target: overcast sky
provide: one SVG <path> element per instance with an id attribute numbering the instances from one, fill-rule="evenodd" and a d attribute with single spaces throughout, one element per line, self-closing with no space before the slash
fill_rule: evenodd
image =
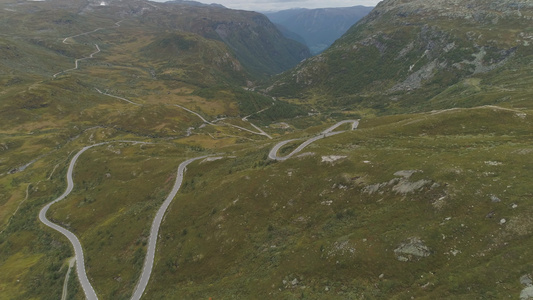
<path id="1" fill-rule="evenodd" d="M 375 6 L 380 0 L 194 0 L 196 1 L 209 4 L 212 3 L 217 3 L 233 9 L 238 9 L 258 11 L 281 10 L 293 8 L 316 8 L 339 7 L 347 7 L 359 5 L 370 6 Z M 164 2 L 167 0 L 155 0 L 159 2 Z"/>

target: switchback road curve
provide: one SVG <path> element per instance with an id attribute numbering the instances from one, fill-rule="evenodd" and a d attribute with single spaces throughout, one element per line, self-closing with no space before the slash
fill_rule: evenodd
<path id="1" fill-rule="evenodd" d="M 294 150 L 287 155 L 282 157 L 277 155 L 280 148 L 289 143 L 293 141 L 300 140 L 298 139 L 294 139 L 283 141 L 275 145 L 271 150 L 268 155 L 269 159 L 281 161 L 286 160 L 294 155 L 298 153 L 310 144 L 320 139 L 342 133 L 346 131 L 338 131 L 334 132 L 335 129 L 344 124 L 352 123 L 351 130 L 355 130 L 359 124 L 359 120 L 345 120 L 339 122 L 325 130 L 320 133 L 320 134 L 305 141 Z"/>

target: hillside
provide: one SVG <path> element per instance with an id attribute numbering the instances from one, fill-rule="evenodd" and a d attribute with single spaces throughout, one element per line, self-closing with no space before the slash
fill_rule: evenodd
<path id="1" fill-rule="evenodd" d="M 287 43 L 263 15 L 184 1 L 172 2 L 63 0 L 31 1 L 0 0 L 0 143 L 0 299 L 408 299 L 533 299 L 532 143 L 533 121 L 530 31 L 531 7 L 530 2 L 491 2 L 413 1 L 385 1 L 326 51 L 278 77 L 267 96 L 256 85 L 292 59 L 303 46 Z"/>
<path id="2" fill-rule="evenodd" d="M 178 3 L 157 4 L 165 9 L 164 15 L 156 10 L 151 10 L 141 16 L 141 23 L 162 29 L 166 28 L 174 30 L 181 30 L 197 34 L 205 38 L 223 41 L 233 52 L 240 62 L 252 75 L 262 78 L 285 71 L 311 55 L 307 47 L 293 40 L 285 38 L 275 26 L 263 15 L 253 12 L 232 10 L 217 6 L 201 6 Z"/>
<path id="3" fill-rule="evenodd" d="M 511 102 L 520 107 L 530 94 L 533 46 L 531 32 L 532 4 L 528 1 L 496 1 L 489 4 L 484 1 L 469 1 L 467 5 L 458 5 L 453 1 L 383 1 L 367 16 L 352 28 L 327 51 L 304 62 L 294 69 L 282 75 L 270 89 L 274 95 L 311 99 L 329 107 L 360 109 L 371 109 L 379 113 L 418 111 L 454 107 L 467 107 L 505 102 Z"/>
<path id="4" fill-rule="evenodd" d="M 314 55 L 318 54 L 328 47 L 345 33 L 349 28 L 366 15 L 373 9 L 372 7 L 358 6 L 353 7 L 333 8 L 309 9 L 298 9 L 300 8 L 279 11 L 275 12 L 265 12 L 264 14 L 284 32 L 286 31 L 285 36 L 289 38 L 296 39 L 292 33 L 303 38 L 306 44 Z"/>

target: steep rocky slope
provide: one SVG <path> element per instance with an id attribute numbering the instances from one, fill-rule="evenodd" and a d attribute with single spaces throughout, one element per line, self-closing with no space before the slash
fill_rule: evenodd
<path id="1" fill-rule="evenodd" d="M 304 59 L 309 57 L 310 53 L 307 47 L 293 40 L 284 37 L 281 33 L 264 15 L 253 12 L 232 10 L 217 6 L 199 6 L 176 3 L 160 4 L 167 11 L 163 14 L 156 10 L 151 10 L 143 15 L 142 22 L 149 24 L 155 24 L 159 28 L 177 29 L 197 34 L 209 39 L 214 39 L 222 41 L 233 51 L 244 67 L 251 73 L 259 77 L 276 74 L 291 68 Z"/>
<path id="2" fill-rule="evenodd" d="M 464 2 L 441 0 L 437 1 L 383 1 L 366 17 L 353 27 L 327 51 L 302 63 L 296 68 L 284 74 L 270 89 L 275 95 L 289 94 L 294 97 L 318 99 L 329 105 L 372 108 L 381 111 L 402 111 L 416 109 L 427 109 L 452 106 L 468 106 L 501 102 L 502 98 L 495 88 L 512 90 L 514 94 L 513 101 L 524 100 L 528 92 L 516 87 L 516 78 L 520 78 L 520 82 L 531 82 L 533 43 L 532 27 L 533 5 L 530 1 L 483 1 L 475 0 Z M 466 102 L 463 96 L 466 92 L 471 98 Z"/>

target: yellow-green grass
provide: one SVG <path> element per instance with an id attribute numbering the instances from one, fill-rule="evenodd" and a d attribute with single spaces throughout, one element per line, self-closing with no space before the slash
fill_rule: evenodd
<path id="1" fill-rule="evenodd" d="M 279 299 L 292 299 L 303 295 L 311 299 L 378 297 L 466 298 L 480 295 L 487 297 L 517 297 L 521 289 L 518 278 L 528 272 L 533 224 L 529 216 L 530 156 L 528 149 L 533 149 L 528 132 L 532 125 L 530 118 L 521 119 L 513 112 L 482 108 L 431 115 L 415 115 L 410 122 L 359 130 L 320 140 L 308 147 L 317 155 L 273 164 L 258 164 L 268 151 L 268 147 L 241 157 L 214 162 L 216 167 L 198 164 L 189 168 L 183 190 L 177 197 L 161 230 L 162 242 L 157 254 L 154 278 L 146 293 L 153 298 L 222 298 L 234 296 L 254 299 L 266 295 Z M 364 192 L 365 187 L 399 178 L 393 174 L 401 170 L 419 170 L 408 181 L 428 180 L 431 184 L 415 192 L 400 195 L 385 185 L 379 192 L 371 194 Z M 413 236 L 420 237 L 433 252 L 430 257 L 407 263 L 398 261 L 392 252 L 401 242 Z M 322 163 L 320 155 L 344 155 L 348 157 L 333 163 Z M 505 131 L 501 124 L 513 125 L 514 132 Z M 492 202 L 491 195 L 497 195 L 502 202 Z M 299 283 L 293 287 L 294 277 Z"/>
<path id="2" fill-rule="evenodd" d="M 34 254 L 19 252 L 6 259 L 0 266 L 1 271 L 0 278 L 0 293 L 2 294 L 2 298 L 7 299 L 14 299 L 19 295 L 21 290 L 25 290 L 25 286 L 27 283 L 21 280 L 30 270 L 31 267 L 37 263 L 42 256 L 42 254 Z"/>

